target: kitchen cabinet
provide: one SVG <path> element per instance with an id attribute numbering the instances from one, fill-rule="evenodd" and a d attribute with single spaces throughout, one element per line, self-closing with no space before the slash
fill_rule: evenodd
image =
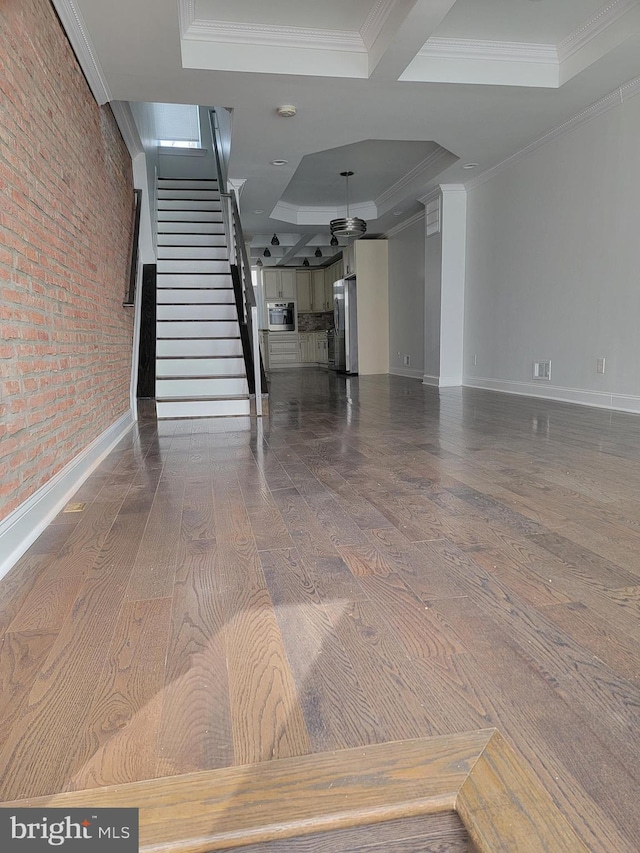
<path id="1" fill-rule="evenodd" d="M 297 309 L 298 313 L 305 313 L 312 312 L 313 308 L 312 295 L 312 285 L 311 272 L 306 270 L 296 270 L 296 279 Z"/>
<path id="2" fill-rule="evenodd" d="M 328 310 L 325 289 L 325 279 L 324 270 L 313 270 L 311 280 L 312 288 L 312 310 L 315 312 L 323 312 Z"/>
<path id="3" fill-rule="evenodd" d="M 299 340 L 300 362 L 303 364 L 312 364 L 316 362 L 316 346 L 315 333 L 311 332 L 307 333 L 299 333 Z"/>
<path id="4" fill-rule="evenodd" d="M 275 300 L 292 301 L 296 299 L 296 278 L 294 269 L 269 269 L 262 272 L 262 277 L 265 296 L 265 300 Z"/>
<path id="5" fill-rule="evenodd" d="M 314 333 L 315 343 L 315 361 L 320 365 L 328 365 L 327 333 L 326 331 Z"/>
<path id="6" fill-rule="evenodd" d="M 269 365 L 270 369 L 276 369 L 279 367 L 289 367 L 298 365 L 300 361 L 299 335 L 293 332 L 281 333 L 272 331 L 269 335 Z"/>
<path id="7" fill-rule="evenodd" d="M 356 249 L 357 241 L 353 240 L 348 246 L 343 249 L 343 276 L 346 277 L 356 274 Z"/>

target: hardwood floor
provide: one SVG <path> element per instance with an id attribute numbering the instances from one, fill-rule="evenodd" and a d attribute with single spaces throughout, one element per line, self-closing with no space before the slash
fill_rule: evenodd
<path id="1" fill-rule="evenodd" d="M 240 419 L 169 421 L 142 420 L 75 495 L 85 511 L 61 514 L 0 584 L 0 800 L 5 801 L 383 742 L 497 727 L 534 771 L 590 850 L 608 853 L 640 850 L 640 622 L 640 417 L 467 389 L 434 390 L 403 378 L 380 376 L 349 379 L 311 369 L 273 374 L 269 420 L 260 427 Z"/>

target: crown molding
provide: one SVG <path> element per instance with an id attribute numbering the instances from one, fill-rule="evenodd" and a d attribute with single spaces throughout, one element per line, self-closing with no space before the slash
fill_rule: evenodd
<path id="1" fill-rule="evenodd" d="M 520 160 L 526 158 L 545 145 L 556 140 L 565 134 L 586 123 L 635 96 L 640 94 L 640 76 L 623 85 L 553 129 L 507 158 L 464 184 L 468 191 L 472 190 L 491 179 Z"/>
<path id="2" fill-rule="evenodd" d="M 463 183 L 442 183 L 439 187 L 443 195 L 446 193 L 467 193 L 467 186 Z"/>
<path id="3" fill-rule="evenodd" d="M 640 4 L 638 0 L 613 0 L 571 34 L 560 41 L 557 46 L 559 61 L 564 62 L 599 36 L 610 26 Z"/>
<path id="4" fill-rule="evenodd" d="M 426 207 L 429 203 L 441 197 L 442 195 L 442 191 L 440 186 L 438 186 L 433 189 L 423 196 L 417 199 L 418 202 Z"/>
<path id="5" fill-rule="evenodd" d="M 399 4 L 399 0 L 378 0 L 370 12 L 361 29 L 360 34 L 367 49 L 370 49 L 380 34 L 394 8 Z"/>
<path id="6" fill-rule="evenodd" d="M 427 173 L 435 167 L 439 162 L 452 156 L 444 147 L 439 147 L 392 185 L 381 193 L 374 201 L 380 215 L 403 199 L 406 192 L 418 182 L 423 181 L 427 178 Z"/>
<path id="7" fill-rule="evenodd" d="M 196 19 L 196 0 L 178 0 L 178 10 L 181 36 L 184 37 L 190 26 Z"/>
<path id="8" fill-rule="evenodd" d="M 293 204 L 283 201 L 279 201 L 274 208 L 270 215 L 270 219 L 275 219 L 297 225 L 327 225 L 332 219 L 346 216 L 346 206 L 304 206 Z M 368 220 L 378 219 L 378 213 L 374 202 L 369 201 L 357 204 L 350 204 L 349 209 L 350 215 Z"/>
<path id="9" fill-rule="evenodd" d="M 425 219 L 425 211 L 421 210 L 416 213 L 385 232 L 384 237 L 388 239 L 395 236 L 416 223 Z"/>
<path id="10" fill-rule="evenodd" d="M 54 6 L 94 97 L 99 106 L 109 102 L 112 98 L 105 76 L 102 70 L 82 16 L 74 1 L 75 0 L 52 0 Z"/>
<path id="11" fill-rule="evenodd" d="M 558 65 L 558 51 L 555 45 L 549 44 L 544 44 L 468 39 L 452 39 L 431 37 L 417 55 L 422 58 L 435 59 L 518 62 L 525 62 Z"/>
<path id="12" fill-rule="evenodd" d="M 339 50 L 366 54 L 367 50 L 359 32 L 355 31 L 327 30 L 234 22 L 194 19 L 183 33 L 184 39 L 197 40 L 231 44 L 325 50 Z"/>
<path id="13" fill-rule="evenodd" d="M 128 149 L 132 159 L 144 152 L 144 150 L 131 108 L 129 102 L 119 101 L 112 101 L 110 105 L 124 141 Z"/>

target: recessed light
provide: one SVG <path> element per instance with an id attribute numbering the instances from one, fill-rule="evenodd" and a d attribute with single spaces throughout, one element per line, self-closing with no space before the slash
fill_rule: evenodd
<path id="1" fill-rule="evenodd" d="M 395 216 L 399 216 L 402 215 L 402 211 L 393 211 L 393 215 Z"/>
<path id="2" fill-rule="evenodd" d="M 270 160 L 271 165 L 278 166 L 283 166 L 287 164 L 288 164 L 288 160 L 284 159 L 275 159 L 271 161 Z"/>
<path id="3" fill-rule="evenodd" d="M 461 167 L 465 170 L 471 170 L 476 168 L 480 165 L 477 163 L 467 163 Z"/>
<path id="4" fill-rule="evenodd" d="M 264 210 L 258 209 L 254 210 L 253 209 L 253 214 L 258 215 L 260 215 L 264 213 Z"/>

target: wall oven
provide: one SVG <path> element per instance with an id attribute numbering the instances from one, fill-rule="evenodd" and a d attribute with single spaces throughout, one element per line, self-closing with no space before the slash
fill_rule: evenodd
<path id="1" fill-rule="evenodd" d="M 295 302 L 267 302 L 268 325 L 269 331 L 295 331 Z"/>

